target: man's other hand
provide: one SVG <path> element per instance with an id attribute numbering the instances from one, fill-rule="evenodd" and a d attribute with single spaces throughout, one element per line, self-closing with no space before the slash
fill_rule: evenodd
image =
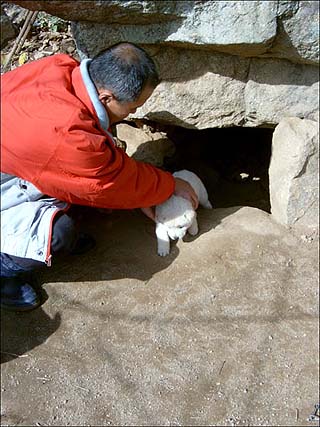
<path id="1" fill-rule="evenodd" d="M 195 210 L 198 208 L 199 202 L 198 197 L 193 188 L 188 182 L 180 178 L 174 178 L 175 180 L 175 189 L 174 194 L 177 196 L 182 197 L 188 200 L 192 203 L 192 205 Z"/>
<path id="2" fill-rule="evenodd" d="M 174 194 L 177 196 L 182 197 L 190 201 L 192 205 L 195 210 L 198 208 L 199 202 L 198 197 L 193 188 L 188 182 L 182 179 L 178 178 L 174 178 L 175 180 L 175 187 Z M 148 217 L 152 220 L 155 221 L 155 208 L 153 207 L 148 207 L 144 208 L 141 208 L 141 211 Z"/>
<path id="3" fill-rule="evenodd" d="M 141 208 L 141 211 L 148 217 L 152 220 L 155 221 L 155 208 L 153 207 L 148 207 L 144 208 Z"/>

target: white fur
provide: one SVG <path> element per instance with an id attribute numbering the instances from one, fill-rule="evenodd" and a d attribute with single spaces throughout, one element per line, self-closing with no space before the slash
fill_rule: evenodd
<path id="1" fill-rule="evenodd" d="M 187 232 L 193 236 L 198 233 L 198 226 L 196 213 L 192 206 L 191 202 L 181 197 L 173 195 L 163 203 L 156 206 L 155 212 L 156 228 L 156 232 L 158 247 L 158 255 L 165 256 L 169 254 L 170 250 L 170 238 L 174 240 L 183 238 Z M 208 194 L 202 182 L 198 176 L 190 171 L 182 170 L 174 173 L 173 176 L 180 178 L 188 182 L 192 186 L 198 197 L 200 205 L 211 210 L 212 206 L 208 198 Z"/>

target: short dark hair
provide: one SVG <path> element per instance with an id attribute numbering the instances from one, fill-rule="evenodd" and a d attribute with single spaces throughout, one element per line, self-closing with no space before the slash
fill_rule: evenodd
<path id="1" fill-rule="evenodd" d="M 121 42 L 110 47 L 101 52 L 93 58 L 88 67 L 88 71 L 91 78 L 97 89 L 109 89 L 114 95 L 119 102 L 131 102 L 137 100 L 145 87 L 149 86 L 155 88 L 160 82 L 159 76 L 154 62 L 144 49 L 128 42 Z"/>

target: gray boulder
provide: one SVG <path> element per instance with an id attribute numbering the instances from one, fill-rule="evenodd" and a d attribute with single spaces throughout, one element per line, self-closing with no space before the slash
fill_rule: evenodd
<path id="1" fill-rule="evenodd" d="M 14 3 L 33 10 L 41 10 L 68 20 L 78 22 L 75 28 L 79 49 L 85 54 L 92 54 L 111 43 L 126 40 L 142 44 L 155 44 L 159 43 L 183 47 L 202 48 L 245 56 L 264 55 L 291 59 L 298 62 L 314 63 L 319 61 L 318 37 L 319 39 L 318 18 L 319 9 L 316 1 L 287 1 L 283 0 L 267 1 L 256 0 L 250 1 L 197 1 L 193 0 L 181 1 L 158 1 L 154 0 L 142 1 L 124 0 L 100 1 L 47 1 L 13 0 Z"/>
<path id="2" fill-rule="evenodd" d="M 198 50 L 158 47 L 149 50 L 158 64 L 163 80 L 147 103 L 134 114 L 133 118 L 141 118 L 145 117 L 151 120 L 192 128 L 202 129 L 210 127 L 245 126 L 276 126 L 284 117 L 295 116 L 302 118 L 313 118 L 315 113 L 319 108 L 319 72 L 318 67 L 290 62 L 278 59 L 247 58 L 219 53 L 208 54 Z"/>
<path id="3" fill-rule="evenodd" d="M 164 133 L 158 132 L 151 132 L 146 126 L 142 129 L 133 127 L 127 124 L 121 123 L 116 126 L 117 132 L 117 137 L 126 144 L 126 152 L 128 155 L 136 160 L 148 163 L 158 167 L 162 167 L 164 162 L 164 157 L 171 157 L 175 151 L 175 147 L 173 143 Z"/>
<path id="4" fill-rule="evenodd" d="M 5 47 L 8 41 L 14 39 L 17 33 L 17 31 L 15 27 L 12 23 L 10 19 L 5 12 L 3 5 L 1 5 L 1 9 L 0 22 L 1 30 L 0 35 L 1 33 L 1 38 L 0 42 L 1 44 L 1 48 Z"/>
<path id="5" fill-rule="evenodd" d="M 65 20 L 90 22 L 108 24 L 142 24 L 178 20 L 187 16 L 189 10 L 193 7 L 194 1 L 166 1 L 150 0 L 146 1 L 136 0 L 103 0 L 99 1 L 89 0 L 83 0 L 79 1 L 75 0 L 68 1 L 52 0 L 48 1 L 44 0 L 33 1 L 25 0 L 8 0 L 11 2 L 32 10 L 44 11 L 52 15 L 58 16 Z"/>
<path id="6" fill-rule="evenodd" d="M 281 223 L 291 226 L 313 227 L 317 228 L 319 223 L 319 123 L 309 120 L 304 120 L 294 117 L 282 120 L 276 128 L 274 132 L 272 146 L 272 154 L 269 172 L 270 186 L 271 211 L 274 218 Z"/>

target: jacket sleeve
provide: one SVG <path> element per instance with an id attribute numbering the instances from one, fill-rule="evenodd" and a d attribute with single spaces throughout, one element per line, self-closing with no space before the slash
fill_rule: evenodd
<path id="1" fill-rule="evenodd" d="M 55 129 L 57 141 L 56 149 L 51 160 L 42 171 L 36 183 L 37 187 L 46 194 L 68 202 L 104 208 L 125 209 L 153 206 L 161 203 L 173 194 L 175 185 L 174 179 L 172 175 L 149 164 L 136 161 L 127 155 L 121 148 L 115 147 L 111 141 L 96 128 L 91 118 L 83 118 L 77 126 L 73 125 L 62 129 Z"/>

